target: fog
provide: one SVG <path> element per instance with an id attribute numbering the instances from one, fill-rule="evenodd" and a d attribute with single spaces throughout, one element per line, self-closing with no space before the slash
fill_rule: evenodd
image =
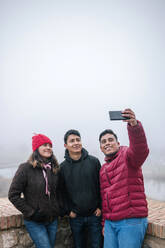
<path id="1" fill-rule="evenodd" d="M 113 122 L 109 120 L 108 110 L 122 110 L 128 107 L 133 109 L 138 119 L 143 122 L 150 149 L 150 154 L 143 168 L 146 178 L 160 180 L 165 180 L 165 155 L 164 151 L 165 145 L 164 133 L 165 121 L 165 106 L 164 102 L 165 92 L 164 76 L 165 72 L 165 51 L 164 47 L 165 41 L 165 0 L 118 0 L 114 1 L 88 0 L 81 1 L 65 0 L 55 1 L 33 0 L 0 0 L 0 26 L 1 30 L 0 47 L 0 105 L 1 119 L 0 164 L 1 168 L 16 166 L 27 160 L 32 151 L 31 144 L 31 138 L 34 133 L 43 133 L 52 139 L 54 152 L 60 163 L 63 159 L 64 152 L 63 139 L 64 133 L 69 129 L 74 128 L 80 131 L 84 147 L 92 154 L 98 157 L 102 163 L 105 159 L 99 149 L 98 137 L 100 132 L 106 128 L 112 128 L 118 135 L 121 145 L 128 145 L 126 124 L 119 121 Z M 165 195 L 161 199 L 165 200 Z M 160 192 L 159 188 L 156 194 Z"/>

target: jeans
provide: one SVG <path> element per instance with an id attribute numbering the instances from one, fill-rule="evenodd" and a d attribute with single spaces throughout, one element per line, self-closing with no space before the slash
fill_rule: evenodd
<path id="1" fill-rule="evenodd" d="M 58 223 L 56 218 L 54 221 L 50 223 L 48 221 L 47 223 L 43 222 L 39 223 L 34 221 L 30 221 L 24 220 L 24 223 L 27 230 L 34 243 L 37 248 L 54 248 L 55 244 L 55 243 L 57 228 Z"/>
<path id="2" fill-rule="evenodd" d="M 144 238 L 146 232 L 147 226 L 148 223 L 147 218 L 132 218 L 128 219 L 124 219 L 119 221 L 113 221 L 107 220 L 105 221 L 104 234 L 104 248 L 141 248 Z"/>
<path id="3" fill-rule="evenodd" d="M 85 237 L 84 239 L 86 227 L 89 234 L 90 248 L 101 248 L 102 240 L 102 236 L 101 229 L 102 231 L 101 222 L 101 217 L 98 217 L 94 215 L 92 215 L 87 217 L 78 216 L 74 218 L 70 218 L 70 224 L 73 235 L 74 242 L 75 246 L 75 248 L 85 248 Z"/>

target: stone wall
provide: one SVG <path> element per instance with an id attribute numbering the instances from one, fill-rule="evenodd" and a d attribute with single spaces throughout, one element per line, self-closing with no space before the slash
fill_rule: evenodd
<path id="1" fill-rule="evenodd" d="M 34 248 L 34 245 L 24 227 L 23 223 L 23 219 L 21 213 L 13 207 L 13 205 L 5 198 L 0 198 L 0 248 Z M 152 200 L 148 200 L 149 208 L 149 223 L 146 236 L 144 243 L 145 248 L 165 248 L 165 202 L 161 202 Z M 69 228 L 68 218 L 59 218 L 59 226 L 57 235 L 56 244 L 55 248 L 73 248 L 73 242 L 70 227 Z"/>
<path id="2" fill-rule="evenodd" d="M 149 222 L 148 226 L 147 233 L 144 244 L 145 244 L 149 247 L 154 248 L 165 248 L 165 202 L 162 202 L 154 200 L 148 199 L 149 214 L 148 218 Z"/>
<path id="3" fill-rule="evenodd" d="M 0 198 L 0 248 L 33 248 L 35 247 L 24 226 L 22 214 L 9 202 L 7 198 Z M 71 232 L 69 225 L 68 218 L 59 218 L 59 223 L 56 241 L 56 248 L 73 248 L 73 242 Z"/>

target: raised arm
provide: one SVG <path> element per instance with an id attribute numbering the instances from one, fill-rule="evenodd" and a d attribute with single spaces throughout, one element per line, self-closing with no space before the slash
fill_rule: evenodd
<path id="1" fill-rule="evenodd" d="M 149 151 L 145 134 L 143 127 L 140 121 L 137 120 L 134 112 L 130 109 L 127 109 L 123 111 L 123 116 L 131 118 L 123 121 L 128 123 L 127 130 L 128 128 L 129 143 L 129 147 L 127 151 L 127 157 L 129 164 L 135 167 L 141 167 L 148 155 Z"/>

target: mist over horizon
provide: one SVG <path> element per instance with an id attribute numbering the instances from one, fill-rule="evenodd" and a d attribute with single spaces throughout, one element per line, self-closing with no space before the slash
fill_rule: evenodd
<path id="1" fill-rule="evenodd" d="M 109 121 L 108 110 L 123 110 L 128 107 L 134 111 L 138 120 L 142 122 L 147 137 L 150 153 L 143 167 L 145 177 L 165 178 L 165 141 L 164 137 L 165 115 L 165 106 L 163 102 L 165 94 L 165 51 L 164 47 L 165 41 L 165 1 L 161 0 L 131 0 L 104 1 L 99 0 L 77 1 L 72 0 L 52 1 L 38 0 L 34 1 L 16 0 L 1 0 L 0 5 L 0 26 L 1 30 L 0 49 L 0 88 L 1 135 L 0 144 L 0 168 L 16 166 L 26 161 L 32 152 L 31 140 L 34 133 L 41 133 L 47 135 L 53 142 L 53 150 L 59 162 L 63 160 L 64 152 L 63 136 L 68 129 L 77 129 L 81 132 L 83 146 L 93 155 L 99 158 L 101 163 L 105 162 L 104 157 L 99 148 L 98 135 L 105 129 L 110 128 L 117 133 L 121 145 L 129 145 L 126 124 L 119 121 Z"/>

